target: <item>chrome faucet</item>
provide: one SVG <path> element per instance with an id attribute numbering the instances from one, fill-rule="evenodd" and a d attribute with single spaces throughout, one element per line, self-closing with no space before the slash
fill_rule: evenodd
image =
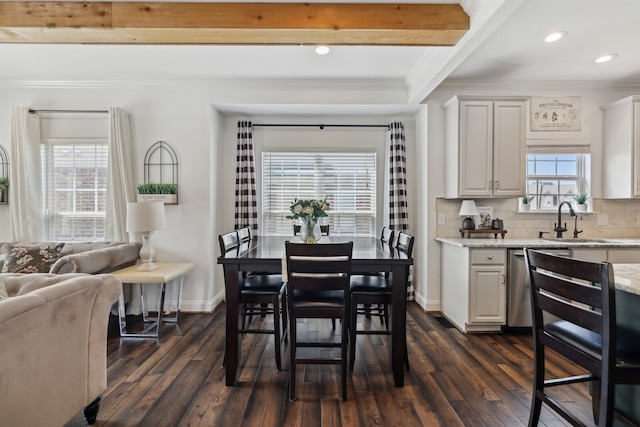
<path id="1" fill-rule="evenodd" d="M 557 238 L 563 238 L 562 233 L 566 231 L 567 231 L 566 224 L 566 222 L 562 228 L 561 207 L 566 204 L 569 208 L 571 217 L 575 217 L 577 215 L 576 214 L 571 205 L 569 201 L 565 201 L 561 203 L 560 203 L 558 207 L 558 219 L 556 224 L 554 224 L 555 226 L 554 230 L 557 234 L 556 235 Z"/>
<path id="2" fill-rule="evenodd" d="M 577 223 L 578 219 L 582 219 L 581 215 L 579 214 L 575 215 L 574 226 L 573 236 L 574 238 L 578 238 L 578 234 L 583 232 L 583 230 L 578 230 L 577 227 Z"/>

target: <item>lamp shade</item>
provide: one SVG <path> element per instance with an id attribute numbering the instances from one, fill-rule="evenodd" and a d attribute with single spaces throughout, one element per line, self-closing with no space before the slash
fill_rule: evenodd
<path id="1" fill-rule="evenodd" d="M 479 213 L 474 201 L 472 200 L 464 200 L 462 203 L 459 213 L 460 216 L 474 216 L 479 215 Z"/>
<path id="2" fill-rule="evenodd" d="M 127 212 L 126 231 L 131 232 L 140 232 L 161 230 L 166 228 L 166 224 L 164 204 L 163 202 L 148 202 L 144 203 L 127 203 Z"/>

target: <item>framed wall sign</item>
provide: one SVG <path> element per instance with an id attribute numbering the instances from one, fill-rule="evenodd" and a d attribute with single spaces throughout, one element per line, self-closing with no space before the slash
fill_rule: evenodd
<path id="1" fill-rule="evenodd" d="M 554 97 L 537 97 L 533 96 L 531 99 L 530 115 L 531 113 L 531 131 L 581 131 L 581 104 L 579 96 Z"/>

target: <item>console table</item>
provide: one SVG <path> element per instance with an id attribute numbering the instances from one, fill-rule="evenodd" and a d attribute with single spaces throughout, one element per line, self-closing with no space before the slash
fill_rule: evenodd
<path id="1" fill-rule="evenodd" d="M 109 273 L 120 279 L 123 284 L 128 283 L 155 284 L 160 286 L 160 299 L 157 309 L 157 317 L 154 319 L 148 319 L 145 314 L 144 286 L 142 290 L 142 305 L 144 328 L 140 331 L 134 332 L 128 331 L 127 326 L 124 301 L 124 297 L 121 293 L 118 303 L 118 310 L 120 329 L 120 335 L 124 337 L 157 338 L 159 335 L 160 326 L 162 322 L 174 323 L 178 322 L 183 275 L 188 272 L 194 267 L 194 263 L 156 263 L 158 269 L 150 271 L 142 271 L 138 270 L 139 264 Z M 174 317 L 164 317 L 164 303 L 165 299 L 166 283 L 176 278 L 180 279 L 178 291 L 177 307 Z"/>

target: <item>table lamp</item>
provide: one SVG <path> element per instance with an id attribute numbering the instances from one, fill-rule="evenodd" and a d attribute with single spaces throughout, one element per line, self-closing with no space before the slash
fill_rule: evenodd
<path id="1" fill-rule="evenodd" d="M 463 200 L 459 213 L 460 216 L 464 216 L 466 218 L 462 222 L 462 230 L 475 230 L 475 222 L 472 216 L 479 215 L 477 208 L 473 200 Z"/>
<path id="2" fill-rule="evenodd" d="M 140 251 L 140 255 L 142 262 L 138 268 L 141 271 L 151 271 L 157 269 L 157 265 L 153 263 L 153 259 L 155 251 L 150 241 L 152 235 L 155 230 L 166 229 L 166 224 L 164 206 L 164 202 L 148 202 L 144 203 L 127 203 L 127 214 L 126 231 L 131 232 L 141 232 L 143 239 L 143 245 Z"/>

